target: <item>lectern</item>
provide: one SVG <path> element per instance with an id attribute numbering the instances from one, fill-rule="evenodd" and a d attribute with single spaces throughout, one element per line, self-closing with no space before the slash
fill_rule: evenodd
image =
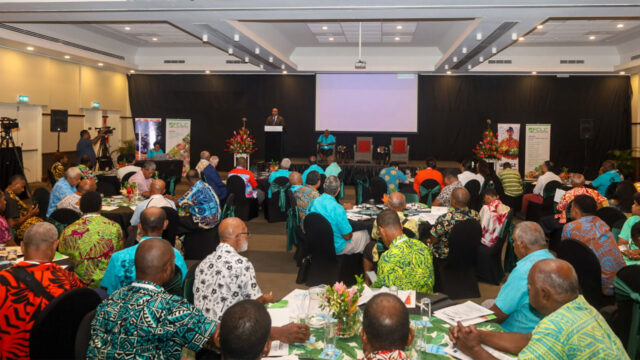
<path id="1" fill-rule="evenodd" d="M 282 156 L 283 148 L 283 144 L 282 140 L 283 136 L 283 126 L 272 126 L 268 125 L 264 127 L 265 135 L 265 161 L 268 162 L 274 160 L 278 162 L 281 160 Z"/>

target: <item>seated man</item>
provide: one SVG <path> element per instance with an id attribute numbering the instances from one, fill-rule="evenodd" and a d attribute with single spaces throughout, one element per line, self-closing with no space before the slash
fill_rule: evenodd
<path id="1" fill-rule="evenodd" d="M 591 184 L 602 196 L 606 196 L 606 192 L 610 185 L 613 183 L 621 182 L 622 180 L 620 174 L 616 168 L 616 163 L 612 160 L 605 160 L 599 170 L 599 175 Z"/>
<path id="2" fill-rule="evenodd" d="M 80 183 L 82 175 L 80 171 L 77 167 L 72 167 L 67 169 L 65 173 L 65 177 L 59 180 L 54 186 L 51 192 L 48 206 L 46 216 L 49 217 L 57 207 L 58 203 L 66 196 L 74 194 L 76 191 L 76 186 Z"/>
<path id="3" fill-rule="evenodd" d="M 56 227 L 47 222 L 41 222 L 32 225 L 26 232 L 21 244 L 24 260 L 6 270 L 0 271 L 0 329 L 0 352 L 2 358 L 13 359 L 29 359 L 29 342 L 31 329 L 35 320 L 53 298 L 71 289 L 82 287 L 82 284 L 75 275 L 52 262 L 58 244 Z M 27 284 L 31 280 L 43 286 L 46 295 L 38 293 L 36 289 Z"/>
<path id="4" fill-rule="evenodd" d="M 422 170 L 418 171 L 414 179 L 414 189 L 420 197 L 420 185 L 423 181 L 428 179 L 432 179 L 436 181 L 440 184 L 442 190 L 445 186 L 443 175 L 440 171 L 436 170 L 437 162 L 435 158 L 431 157 L 426 160 L 427 169 Z"/>
<path id="5" fill-rule="evenodd" d="M 399 183 L 409 183 L 404 173 L 399 170 L 399 165 L 397 161 L 393 161 L 388 168 L 385 168 L 380 171 L 379 176 L 384 179 L 387 184 L 388 189 L 387 190 L 388 193 L 391 193 L 395 191 L 399 191 Z"/>
<path id="6" fill-rule="evenodd" d="M 521 212 L 524 214 L 527 210 L 528 204 L 530 202 L 541 204 L 543 203 L 543 195 L 544 188 L 549 182 L 553 181 L 557 181 L 562 183 L 562 179 L 554 173 L 556 171 L 554 163 L 547 159 L 541 166 L 542 175 L 537 178 L 535 186 L 532 193 L 523 195 Z"/>
<path id="7" fill-rule="evenodd" d="M 522 178 L 519 172 L 513 169 L 511 163 L 505 162 L 503 165 L 503 170 L 498 175 L 502 185 L 505 195 L 513 197 L 518 197 L 523 194 L 522 182 Z"/>
<path id="8" fill-rule="evenodd" d="M 433 201 L 432 206 L 438 206 L 451 207 L 451 195 L 454 189 L 459 188 L 465 188 L 459 180 L 458 182 L 457 171 L 455 170 L 445 170 L 444 180 L 445 186 L 435 200 Z"/>
<path id="9" fill-rule="evenodd" d="M 13 235 L 10 227 L 7 220 L 2 216 L 5 212 L 7 203 L 5 194 L 0 189 L 0 244 L 11 245 L 15 244 L 13 240 Z"/>
<path id="10" fill-rule="evenodd" d="M 210 320 L 186 300 L 169 293 L 161 287 L 174 277 L 175 265 L 175 253 L 168 241 L 159 238 L 147 239 L 135 248 L 135 281 L 113 293 L 99 305 L 91 325 L 91 334 L 87 354 L 88 359 L 153 359 L 158 358 L 179 360 L 184 347 L 197 353 L 206 343 L 213 345 L 213 335 L 217 324 Z M 162 211 L 156 207 L 147 210 L 152 210 Z"/>
<path id="11" fill-rule="evenodd" d="M 275 179 L 279 177 L 283 177 L 288 178 L 291 172 L 290 173 L 289 169 L 291 165 L 291 162 L 289 158 L 283 158 L 281 162 L 280 163 L 279 169 L 271 173 L 268 179 L 269 186 L 272 184 Z M 271 190 L 269 187 L 268 193 L 268 197 L 271 198 Z"/>
<path id="12" fill-rule="evenodd" d="M 127 164 L 127 165 L 117 170 L 116 174 L 119 181 L 122 181 L 122 179 L 126 174 L 131 173 L 131 172 L 136 173 L 142 169 L 139 167 L 134 165 L 135 163 L 135 156 L 132 154 L 128 154 L 126 155 L 125 156 L 125 160 Z"/>
<path id="13" fill-rule="evenodd" d="M 327 157 L 328 166 L 325 169 L 325 173 L 326 177 L 334 176 L 338 177 L 341 172 L 341 168 L 337 162 L 335 160 L 335 156 L 331 155 Z"/>
<path id="14" fill-rule="evenodd" d="M 50 170 L 54 178 L 53 180 L 56 182 L 64 176 L 65 168 L 68 163 L 68 157 L 64 154 L 57 151 L 54 155 L 54 163 L 51 167 Z"/>
<path id="15" fill-rule="evenodd" d="M 362 253 L 370 239 L 368 232 L 364 230 L 353 232 L 352 228 L 347 218 L 345 208 L 338 203 L 335 197 L 340 192 L 340 180 L 334 176 L 329 176 L 326 180 L 324 186 L 324 193 L 312 202 L 307 213 L 318 213 L 327 219 L 333 231 L 335 250 L 337 255 L 348 254 Z"/>
<path id="16" fill-rule="evenodd" d="M 501 323 L 506 332 L 531 333 L 541 319 L 536 313 L 532 312 L 530 307 L 527 280 L 531 267 L 540 260 L 555 258 L 549 251 L 547 242 L 544 233 L 539 225 L 533 222 L 522 222 L 514 227 L 513 240 L 514 252 L 519 260 L 499 292 L 494 304 L 490 309 L 494 312 L 497 322 Z"/>
<path id="17" fill-rule="evenodd" d="M 93 171 L 91 166 L 92 162 L 91 158 L 87 155 L 83 155 L 80 160 L 80 164 L 77 167 L 80 171 L 82 174 L 82 179 L 86 179 L 91 180 L 97 183 L 98 181 Z"/>
<path id="18" fill-rule="evenodd" d="M 571 218 L 575 220 L 568 223 L 564 226 L 562 234 L 562 240 L 568 239 L 572 239 L 580 241 L 592 249 L 600 262 L 602 281 L 602 291 L 604 295 L 611 296 L 614 294 L 613 283 L 617 271 L 626 265 L 623 257 L 617 245 L 615 238 L 607 224 L 595 215 L 597 209 L 597 205 L 595 201 L 591 196 L 585 195 L 578 195 L 573 199 L 570 212 Z"/>
<path id="19" fill-rule="evenodd" d="M 563 260 L 547 259 L 537 262 L 531 269 L 528 276 L 530 306 L 545 316 L 531 333 L 526 334 L 511 332 L 478 331 L 474 326 L 464 327 L 460 323 L 455 327 L 451 327 L 449 337 L 457 348 L 475 360 L 496 359 L 481 347 L 481 343 L 497 350 L 518 355 L 518 359 L 528 360 L 533 359 L 555 360 L 568 359 L 585 360 L 600 359 L 604 360 L 615 359 L 629 359 L 624 347 L 600 313 L 589 304 L 580 293 L 580 289 L 576 273 L 572 266 Z"/>
<path id="20" fill-rule="evenodd" d="M 219 201 L 217 195 L 211 187 L 200 179 L 196 170 L 192 169 L 186 173 L 186 178 L 191 187 L 177 202 L 178 206 L 187 208 L 192 216 L 186 217 L 184 225 L 189 229 L 211 229 L 218 225 L 220 220 L 221 210 Z"/>
<path id="21" fill-rule="evenodd" d="M 387 209 L 378 215 L 376 220 L 379 233 L 388 250 L 382 254 L 378 263 L 377 274 L 377 279 L 371 286 L 375 288 L 396 286 L 399 290 L 414 290 L 418 292 L 433 293 L 434 275 L 431 252 L 425 244 L 404 234 L 401 222 L 395 210 Z"/>
<path id="22" fill-rule="evenodd" d="M 98 192 L 92 191 L 83 195 L 80 201 L 80 209 L 84 215 L 78 220 L 66 227 L 60 236 L 59 252 L 68 256 L 72 261 L 75 273 L 85 286 L 93 288 L 99 287 L 111 257 L 117 251 L 123 249 L 124 245 L 123 233 L 119 224 L 100 215 L 102 197 Z"/>
<path id="23" fill-rule="evenodd" d="M 219 162 L 219 158 L 216 156 L 210 156 L 210 164 L 204 168 L 204 170 L 200 172 L 201 178 L 208 184 L 212 187 L 221 202 L 224 202 L 227 196 L 227 191 L 226 184 L 222 182 L 222 180 L 216 168 Z"/>
<path id="24" fill-rule="evenodd" d="M 150 187 L 152 179 L 150 178 L 155 174 L 156 168 L 155 162 L 149 160 L 144 162 L 142 169 L 133 175 L 129 178 L 129 182 L 135 182 L 137 185 L 137 189 L 140 195 L 146 197 L 150 197 Z"/>
<path id="25" fill-rule="evenodd" d="M 483 233 L 481 242 L 484 246 L 491 247 L 497 242 L 503 226 L 507 219 L 511 209 L 500 201 L 497 191 L 493 188 L 486 188 L 482 193 L 484 204 L 479 213 Z"/>
<path id="26" fill-rule="evenodd" d="M 76 192 L 63 198 L 58 204 L 56 209 L 62 209 L 64 208 L 73 210 L 81 214 L 80 203 L 81 196 L 86 193 L 90 191 L 96 191 L 97 187 L 96 183 L 91 180 L 86 179 L 81 181 L 77 187 Z"/>
<path id="27" fill-rule="evenodd" d="M 140 218 L 140 214 L 146 209 L 150 207 L 169 207 L 175 210 L 176 208 L 175 202 L 165 196 L 166 191 L 165 187 L 166 185 L 164 181 L 160 179 L 152 180 L 150 187 L 149 198 L 139 203 L 136 207 L 130 221 L 130 224 L 135 227 L 138 225 Z"/>
<path id="28" fill-rule="evenodd" d="M 318 137 L 317 143 L 319 147 L 319 153 L 323 161 L 328 156 L 333 155 L 333 150 L 335 146 L 336 141 L 335 137 L 331 134 L 327 128 L 323 133 L 323 134 Z"/>
<path id="29" fill-rule="evenodd" d="M 448 243 L 448 238 L 451 231 L 456 224 L 469 219 L 473 219 L 479 222 L 479 215 L 475 210 L 467 208 L 471 197 L 469 193 L 464 187 L 454 189 L 451 195 L 451 204 L 452 208 L 445 214 L 438 217 L 435 224 L 431 229 L 431 238 L 429 244 L 432 250 L 434 257 L 443 260 L 447 259 L 449 250 Z"/>
<path id="30" fill-rule="evenodd" d="M 30 207 L 18 197 L 25 191 L 26 182 L 26 178 L 20 174 L 12 175 L 8 180 L 8 184 L 5 193 L 6 206 L 4 214 L 8 224 L 11 228 L 15 239 L 18 243 L 22 240 L 25 232 L 32 224 L 45 221 L 37 216 L 40 210 L 37 204 Z"/>
<path id="31" fill-rule="evenodd" d="M 640 221 L 640 192 L 636 192 L 632 197 L 633 201 L 631 208 L 631 216 L 625 221 L 620 233 L 618 236 L 618 244 L 632 244 L 631 230 L 634 225 Z"/>
<path id="32" fill-rule="evenodd" d="M 257 360 L 267 356 L 270 351 L 271 342 L 270 338 L 271 326 L 271 318 L 264 305 L 254 300 L 243 300 L 228 308 L 222 317 L 218 328 L 219 330 L 214 333 L 216 345 L 220 348 L 223 359 L 234 359 Z"/>
<path id="33" fill-rule="evenodd" d="M 264 202 L 265 194 L 262 190 L 258 189 L 258 184 L 253 173 L 247 169 L 247 161 L 245 157 L 240 157 L 236 159 L 236 168 L 229 172 L 228 176 L 240 176 L 244 180 L 245 184 L 245 194 L 246 198 L 257 198 L 258 202 L 260 203 Z"/>
<path id="34" fill-rule="evenodd" d="M 409 316 L 405 305 L 396 296 L 389 294 L 383 293 L 374 296 L 368 301 L 364 311 L 362 323 L 361 340 L 363 351 L 365 356 L 364 360 L 391 360 L 410 359 L 411 357 L 403 351 L 412 344 L 414 337 L 414 333 L 410 326 Z"/>
<path id="35" fill-rule="evenodd" d="M 314 199 L 320 197 L 320 193 L 316 190 L 320 187 L 321 181 L 320 174 L 316 171 L 311 171 L 307 176 L 305 186 L 300 188 L 294 192 L 294 196 L 296 200 L 296 207 L 297 207 L 300 224 L 304 224 L 303 223 L 308 211 L 308 209 Z"/>
<path id="36" fill-rule="evenodd" d="M 300 173 L 298 172 L 292 171 L 289 176 L 290 189 L 293 193 L 294 192 L 300 188 L 302 187 L 302 177 Z"/>
<path id="37" fill-rule="evenodd" d="M 321 175 L 325 174 L 324 169 L 318 165 L 317 164 L 317 160 L 316 156 L 310 156 L 309 158 L 309 162 L 310 166 L 302 173 L 302 180 L 303 184 L 306 184 L 306 179 L 308 174 L 312 171 L 316 171 Z"/>
<path id="38" fill-rule="evenodd" d="M 168 223 L 165 212 L 161 208 L 155 207 L 150 207 L 142 212 L 138 226 L 138 230 L 142 235 L 138 244 L 116 252 L 112 255 L 100 285 L 107 290 L 107 294 L 111 294 L 115 291 L 130 284 L 134 281 L 136 274 L 136 269 L 134 261 L 137 248 L 148 239 L 162 239 L 162 234 Z M 187 272 L 187 266 L 181 254 L 177 249 L 173 249 L 175 256 L 175 264 L 181 272 L 183 281 Z"/>
<path id="39" fill-rule="evenodd" d="M 201 176 L 203 170 L 208 166 L 210 165 L 210 160 L 211 154 L 207 151 L 205 150 L 200 153 L 200 159 L 195 168 Z"/>

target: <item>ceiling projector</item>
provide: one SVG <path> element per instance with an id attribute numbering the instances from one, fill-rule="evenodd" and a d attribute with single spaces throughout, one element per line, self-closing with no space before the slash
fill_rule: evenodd
<path id="1" fill-rule="evenodd" d="M 366 69 L 366 62 L 360 59 L 359 60 L 355 62 L 355 69 Z"/>

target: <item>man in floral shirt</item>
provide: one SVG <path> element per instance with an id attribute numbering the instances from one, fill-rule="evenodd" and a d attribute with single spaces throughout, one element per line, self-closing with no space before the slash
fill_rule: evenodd
<path id="1" fill-rule="evenodd" d="M 300 188 L 294 192 L 294 197 L 296 201 L 296 207 L 297 207 L 300 224 L 303 224 L 305 218 L 312 201 L 320 196 L 320 194 L 317 190 L 320 186 L 321 182 L 321 178 L 320 173 L 314 170 L 308 173 L 306 178 L 306 182 L 304 187 Z"/>
<path id="2" fill-rule="evenodd" d="M 447 258 L 449 250 L 448 243 L 448 239 L 451 229 L 458 223 L 470 219 L 474 219 L 479 221 L 479 215 L 477 211 L 468 208 L 470 197 L 469 193 L 464 187 L 454 189 L 451 195 L 451 204 L 453 208 L 449 210 L 446 214 L 439 216 L 431 230 L 430 246 L 434 257 L 443 260 Z"/>
<path id="3" fill-rule="evenodd" d="M 361 339 L 365 360 L 386 360 L 409 359 L 409 357 L 404 351 L 405 347 L 411 346 L 414 336 L 413 330 L 410 327 L 408 312 L 405 305 L 394 295 L 386 293 L 382 293 L 375 296 L 368 302 L 365 308 L 363 318 L 363 330 L 361 334 Z"/>

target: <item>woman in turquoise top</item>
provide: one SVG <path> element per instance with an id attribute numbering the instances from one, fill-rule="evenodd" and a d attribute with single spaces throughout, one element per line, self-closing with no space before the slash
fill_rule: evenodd
<path id="1" fill-rule="evenodd" d="M 160 144 L 159 142 L 155 142 L 154 145 L 154 147 L 147 152 L 147 159 L 152 159 L 156 156 L 162 154 L 164 154 L 164 151 L 160 148 Z"/>

